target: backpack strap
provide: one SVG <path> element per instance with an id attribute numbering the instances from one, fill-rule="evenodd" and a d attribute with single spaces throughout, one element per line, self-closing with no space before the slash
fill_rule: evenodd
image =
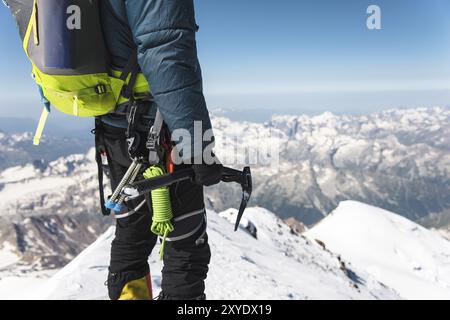
<path id="1" fill-rule="evenodd" d="M 40 117 L 37 128 L 34 135 L 33 144 L 37 147 L 40 143 L 47 119 L 50 112 L 50 102 L 45 98 L 42 87 L 40 85 L 38 88 L 41 97 L 41 101 L 44 106 L 43 110 Z"/>
<path id="2" fill-rule="evenodd" d="M 36 129 L 33 141 L 33 145 L 38 146 L 42 137 L 43 131 L 45 127 L 46 122 L 49 114 L 49 111 L 44 107 L 41 114 L 40 119 L 38 123 L 37 129 Z"/>
<path id="3" fill-rule="evenodd" d="M 129 99 L 133 99 L 133 92 L 140 69 L 137 58 L 137 49 L 134 49 L 131 54 L 129 59 L 126 65 L 123 69 L 119 79 L 126 83 L 122 89 L 121 94 L 124 98 Z M 131 74 L 130 80 L 126 84 L 128 78 Z"/>
<path id="4" fill-rule="evenodd" d="M 123 70 L 119 79 L 125 82 L 130 78 L 127 84 L 122 89 L 121 96 L 131 100 L 129 104 L 131 107 L 128 117 L 128 123 L 129 121 L 127 132 L 128 139 L 132 138 L 133 128 L 135 120 L 136 106 L 134 102 L 133 90 L 140 70 L 137 58 L 137 49 L 134 49 L 126 65 Z M 157 165 L 160 161 L 160 154 L 158 151 L 158 144 L 164 121 L 161 113 L 158 107 L 154 122 L 149 131 L 146 144 L 147 149 L 149 149 L 149 153 L 148 160 L 150 165 Z"/>
<path id="5" fill-rule="evenodd" d="M 106 208 L 105 203 L 104 187 L 103 183 L 104 175 L 104 167 L 108 165 L 108 157 L 104 141 L 104 136 L 102 130 L 101 123 L 101 119 L 95 118 L 95 129 L 92 131 L 95 135 L 95 157 L 97 165 L 98 174 L 99 192 L 99 196 L 101 211 L 104 216 L 110 216 L 110 211 Z"/>

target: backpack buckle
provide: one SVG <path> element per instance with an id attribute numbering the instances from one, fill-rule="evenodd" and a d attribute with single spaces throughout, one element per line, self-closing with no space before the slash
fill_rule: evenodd
<path id="1" fill-rule="evenodd" d="M 154 128 L 152 127 L 149 132 L 148 137 L 146 143 L 146 148 L 150 150 L 156 150 L 157 143 L 158 137 L 158 135 L 154 132 Z"/>
<path id="2" fill-rule="evenodd" d="M 160 160 L 160 154 L 158 148 L 158 144 L 159 136 L 160 135 L 155 132 L 154 126 L 152 126 L 149 132 L 146 143 L 146 147 L 149 151 L 149 153 L 148 160 L 150 164 L 158 164 Z"/>
<path id="3" fill-rule="evenodd" d="M 107 86 L 102 84 L 100 84 L 95 87 L 95 92 L 98 94 L 103 94 L 107 93 Z"/>

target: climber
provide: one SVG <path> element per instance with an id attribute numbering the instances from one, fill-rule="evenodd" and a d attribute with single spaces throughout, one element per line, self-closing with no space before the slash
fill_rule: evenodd
<path id="1" fill-rule="evenodd" d="M 16 21 L 26 54 L 32 65 L 32 73 L 44 106 L 34 139 L 34 145 L 39 144 L 51 106 L 67 114 L 82 117 L 95 117 L 95 130 L 96 157 L 99 173 L 100 204 L 104 215 L 113 214 L 116 219 L 116 234 L 112 246 L 107 285 L 110 299 L 153 299 L 148 259 L 160 235 L 163 239 L 160 253 L 164 261 L 159 299 L 205 300 L 204 288 L 210 259 L 206 222 L 203 188 L 224 181 L 237 181 L 248 188 L 243 203 L 247 203 L 251 191 L 250 174 L 233 176 L 223 172 L 223 166 L 212 152 L 213 138 L 209 116 L 202 90 L 202 78 L 196 50 L 196 25 L 193 0 L 81 0 L 76 2 L 65 0 L 3 0 Z M 121 189 L 125 184 L 161 175 L 187 171 L 193 172 L 192 177 L 135 198 L 127 200 Z M 113 193 L 106 202 L 103 188 L 103 172 L 110 178 Z M 211 139 L 202 141 L 207 136 Z"/>
<path id="2" fill-rule="evenodd" d="M 202 91 L 202 78 L 197 56 L 195 35 L 198 28 L 195 21 L 193 0 L 107 0 L 100 2 L 101 21 L 106 44 L 111 56 L 113 67 L 122 70 L 135 50 L 137 50 L 138 64 L 151 89 L 152 98 L 139 100 L 134 129 L 140 143 L 135 147 L 142 157 L 146 157 L 148 152 L 145 146 L 150 126 L 158 108 L 163 116 L 166 130 L 172 132 L 178 129 L 184 129 L 193 134 L 195 121 L 201 121 L 203 133 L 212 127 Z M 157 299 L 183 299 L 192 300 L 205 299 L 204 290 L 210 256 L 206 226 L 206 215 L 204 207 L 203 185 L 207 186 L 219 183 L 223 167 L 219 162 L 209 165 L 202 163 L 192 165 L 195 173 L 195 183 L 188 181 L 178 183 L 170 188 L 171 203 L 174 217 L 174 229 L 165 244 L 161 286 L 162 290 Z M 158 237 L 150 231 L 153 215 L 146 204 L 133 215 L 117 220 L 116 235 L 111 247 L 111 258 L 107 282 L 110 299 L 152 299 L 149 265 L 147 261 Z M 105 115 L 98 119 L 96 129 L 97 141 L 104 145 L 108 162 L 107 170 L 114 190 L 131 163 L 126 137 L 126 132 L 129 127 L 126 114 L 130 107 L 126 103 L 119 107 L 126 111 Z M 190 164 L 175 165 L 175 171 Z M 188 158 L 198 158 L 199 154 L 193 154 Z"/>

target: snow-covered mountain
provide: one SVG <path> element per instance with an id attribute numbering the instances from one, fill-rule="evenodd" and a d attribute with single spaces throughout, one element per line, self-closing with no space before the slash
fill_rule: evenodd
<path id="1" fill-rule="evenodd" d="M 295 224 L 288 224 L 267 210 L 260 208 L 247 209 L 238 234 L 231 231 L 237 210 L 231 209 L 218 214 L 209 210 L 209 234 L 213 257 L 207 285 L 208 297 L 214 299 L 400 299 L 405 298 L 432 299 L 450 299 L 450 242 L 442 237 L 435 231 L 428 230 L 394 213 L 353 201 L 342 202 L 327 218 L 304 234 L 297 233 Z M 112 226 L 90 246 L 54 276 L 48 270 L 30 272 L 15 264 L 15 271 L 3 268 L 0 273 L 0 299 L 18 298 L 35 299 L 107 299 L 104 283 L 107 273 L 110 245 L 115 233 Z M 149 260 L 152 270 L 155 293 L 159 290 L 161 278 L 161 264 L 156 253 Z M 5 245 L 0 251 L 0 261 L 5 265 L 17 263 L 17 256 L 12 253 L 11 245 Z"/>
<path id="2" fill-rule="evenodd" d="M 343 200 L 357 200 L 388 209 L 432 227 L 440 227 L 450 224 L 450 110 L 441 108 L 387 111 L 369 116 L 338 116 L 327 114 L 315 117 L 296 117 L 276 116 L 271 123 L 262 124 L 243 122 L 233 122 L 224 118 L 213 118 L 217 139 L 236 135 L 233 143 L 217 150 L 225 159 L 225 154 L 232 154 L 237 146 L 262 146 L 272 141 L 279 142 L 281 154 L 279 173 L 257 165 L 253 166 L 254 182 L 253 204 L 270 209 L 283 219 L 292 216 L 306 223 L 315 222 L 331 211 Z M 96 166 L 92 149 L 86 154 L 69 155 L 53 160 L 43 160 L 27 151 L 31 146 L 31 134 L 0 135 L 0 158 L 13 160 L 21 165 L 0 169 L 0 198 L 2 205 L 2 215 L 0 219 L 0 249 L 8 253 L 8 258 L 1 259 L 0 270 L 17 270 L 17 264 L 21 266 L 21 272 L 28 268 L 34 270 L 62 267 L 106 230 L 114 221 L 110 218 L 103 218 L 98 209 Z M 218 212 L 238 205 L 241 197 L 239 187 L 230 183 L 207 189 L 207 206 Z M 49 141 L 39 148 L 62 145 L 69 151 L 73 140 L 59 140 L 48 136 Z"/>
<path id="3" fill-rule="evenodd" d="M 0 250 L 9 257 L 1 259 L 0 266 L 0 271 L 13 273 L 18 270 L 23 271 L 59 268 L 69 262 L 81 251 L 89 245 L 110 226 L 113 220 L 103 217 L 98 210 L 97 190 L 98 185 L 92 151 L 86 155 L 71 155 L 48 163 L 44 161 L 6 169 L 0 172 L 0 197 L 2 205 L 2 215 L 0 219 Z"/>
<path id="4" fill-rule="evenodd" d="M 252 165 L 255 183 L 253 204 L 267 208 L 285 218 L 293 217 L 308 224 L 313 224 L 321 219 L 341 201 L 350 199 L 364 202 L 396 212 L 429 227 L 450 226 L 450 108 L 437 108 L 398 109 L 362 116 L 335 115 L 328 113 L 313 117 L 305 116 L 274 116 L 272 122 L 266 123 L 234 122 L 225 118 L 213 117 L 216 139 L 227 143 L 216 150 L 222 160 L 244 148 L 255 150 L 263 154 L 270 143 L 279 144 L 280 154 L 278 171 L 259 165 Z M 0 134 L 0 169 L 16 165 L 26 166 L 34 161 L 38 167 L 56 159 L 56 154 L 67 155 L 87 150 L 87 142 L 49 136 L 37 150 L 31 146 L 31 134 Z M 222 185 L 208 189 L 207 205 L 217 211 L 237 206 L 240 197 L 239 191 L 234 185 Z M 86 158 L 86 162 L 92 162 L 92 158 Z M 94 175 L 95 169 L 90 169 Z"/>
<path id="5" fill-rule="evenodd" d="M 321 245 L 294 232 L 284 223 L 272 213 L 260 208 L 249 208 L 246 214 L 239 233 L 233 233 L 233 224 L 227 220 L 234 221 L 235 209 L 218 214 L 209 210 L 209 235 L 212 252 L 212 260 L 207 281 L 207 295 L 209 299 L 399 299 L 398 295 L 366 272 L 358 270 L 335 254 L 325 249 Z M 114 228 L 111 228 L 92 245 L 46 283 L 36 293 L 34 298 L 47 299 L 107 299 L 107 294 L 104 282 L 106 278 L 110 244 L 113 238 Z M 161 262 L 157 260 L 158 255 L 156 251 L 150 261 L 155 292 L 159 292 L 161 277 Z M 256 238 L 254 233 L 245 232 L 249 229 L 256 230 Z"/>
<path id="6" fill-rule="evenodd" d="M 3 216 L 8 215 L 16 216 L 21 214 L 32 215 L 47 213 L 71 213 L 91 211 L 99 204 L 95 196 L 98 186 L 94 150 L 92 149 L 88 154 L 76 154 L 60 158 L 52 162 L 38 161 L 21 166 L 11 167 L 0 172 L 0 197 L 2 201 L 4 211 Z"/>
<path id="7" fill-rule="evenodd" d="M 208 211 L 210 242 L 213 254 L 207 284 L 208 299 L 450 299 L 450 243 L 437 234 L 393 213 L 358 202 L 347 201 L 341 203 L 330 216 L 304 234 L 296 233 L 275 215 L 262 208 L 249 208 L 237 234 L 232 231 L 236 210 L 231 209 L 218 214 Z M 24 297 L 34 299 L 107 299 L 107 292 L 104 283 L 106 279 L 110 245 L 115 233 L 112 226 L 104 235 L 49 280 L 38 280 L 39 285 L 27 279 L 35 290 Z M 161 279 L 161 264 L 156 251 L 149 261 L 151 267 L 155 294 L 159 291 Z M 15 295 L 14 279 L 4 283 L 0 280 L 0 298 L 3 290 Z"/>
<path id="8" fill-rule="evenodd" d="M 83 138 L 67 137 L 63 138 L 59 136 L 46 135 L 41 145 L 37 148 L 33 145 L 33 134 L 29 132 L 7 134 L 1 130 L 3 129 L 0 125 L 0 170 L 10 167 L 19 165 L 23 165 L 37 161 L 53 161 L 63 156 L 79 153 L 85 153 L 93 144 L 93 138 L 89 139 L 82 137 Z"/>
<path id="9" fill-rule="evenodd" d="M 450 225 L 450 109 L 440 108 L 392 110 L 364 116 L 339 116 L 328 113 L 313 117 L 305 116 L 274 116 L 272 121 L 264 124 L 252 123 L 236 123 L 224 118 L 213 119 L 217 141 L 228 141 L 224 148 L 217 148 L 217 153 L 224 159 L 238 148 L 255 149 L 264 151 L 270 142 L 278 144 L 280 148 L 279 169 L 277 173 L 267 167 L 252 165 L 255 181 L 253 203 L 267 208 L 283 217 L 293 216 L 308 224 L 317 222 L 344 200 L 356 200 L 387 209 L 429 226 Z M 230 207 L 230 200 L 238 195 L 232 193 L 230 186 L 221 186 L 209 192 L 215 196 L 211 201 L 217 211 Z"/>
<path id="10" fill-rule="evenodd" d="M 329 250 L 340 255 L 345 261 L 351 261 L 353 266 L 368 273 L 376 279 L 398 292 L 401 297 L 408 299 L 450 299 L 450 242 L 437 233 L 429 230 L 403 217 L 384 210 L 353 201 L 344 201 L 334 211 L 313 228 L 305 233 L 308 238 L 322 241 Z"/>

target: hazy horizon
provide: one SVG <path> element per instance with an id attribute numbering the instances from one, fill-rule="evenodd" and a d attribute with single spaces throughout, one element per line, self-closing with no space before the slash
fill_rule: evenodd
<path id="1" fill-rule="evenodd" d="M 320 115 L 326 112 L 330 112 L 336 115 L 349 115 L 356 116 L 373 114 L 388 110 L 396 110 L 440 107 L 446 109 L 450 109 L 450 105 L 443 106 L 437 105 L 432 106 L 398 107 L 390 108 L 384 108 L 372 111 L 362 112 L 339 112 L 327 110 L 306 110 L 303 112 L 296 112 L 296 110 L 278 109 L 274 110 L 270 109 L 262 109 L 255 113 L 255 110 L 247 109 L 242 110 L 217 108 L 210 109 L 211 115 L 217 117 L 225 117 L 238 122 L 244 122 L 262 123 L 270 121 L 272 117 L 276 115 L 293 116 L 300 116 L 304 115 L 312 117 Z M 51 135 L 62 135 L 67 137 L 90 138 L 91 134 L 90 132 L 94 126 L 94 122 L 93 118 L 79 118 L 57 112 L 53 112 L 52 116 L 48 120 L 44 134 Z M 38 119 L 34 117 L 23 114 L 19 116 L 0 114 L 0 132 L 13 133 L 34 132 Z"/>
<path id="2" fill-rule="evenodd" d="M 259 120 L 270 115 L 271 110 L 277 113 L 314 114 L 330 111 L 336 113 L 364 114 L 388 108 L 430 106 L 446 106 L 450 104 L 450 2 L 446 0 L 412 1 L 406 0 L 389 1 L 349 0 L 341 2 L 330 0 L 286 0 L 282 2 L 240 1 L 200 1 L 196 0 L 196 18 L 201 30 L 197 34 L 198 50 L 203 72 L 205 96 L 210 110 L 221 108 L 234 110 L 238 113 L 251 114 Z M 13 19 L 7 8 L 0 3 L 0 41 L 5 45 L 0 52 L 0 69 L 3 75 L 0 79 L 0 116 L 9 116 L 38 118 L 41 108 L 35 84 L 30 77 L 30 67 L 23 51 Z M 367 9 L 370 4 L 377 4 L 381 10 L 382 30 L 370 30 L 366 27 Z"/>

